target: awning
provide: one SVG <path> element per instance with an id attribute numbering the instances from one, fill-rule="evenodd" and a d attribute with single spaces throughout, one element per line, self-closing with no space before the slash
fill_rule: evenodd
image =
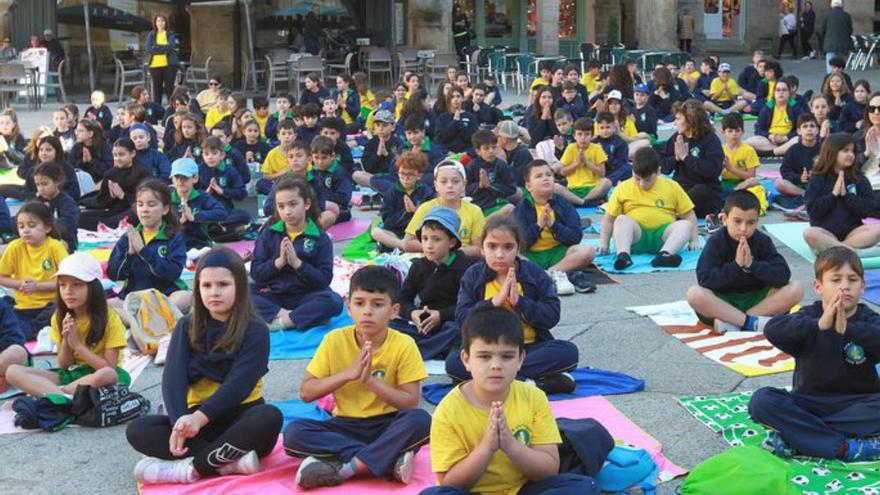
<path id="1" fill-rule="evenodd" d="M 273 12 L 274 16 L 284 17 L 305 16 L 310 12 L 313 4 L 310 2 L 302 2 L 290 7 L 279 9 Z M 349 16 L 347 9 L 340 7 L 321 6 L 319 16 L 341 17 L 345 17 Z"/>
<path id="2" fill-rule="evenodd" d="M 57 22 L 66 24 L 85 25 L 86 14 L 85 10 L 88 6 L 89 22 L 91 27 L 103 28 L 131 32 L 151 31 L 152 27 L 150 21 L 116 8 L 105 5 L 93 3 L 87 3 L 79 5 L 61 8 L 57 10 Z"/>

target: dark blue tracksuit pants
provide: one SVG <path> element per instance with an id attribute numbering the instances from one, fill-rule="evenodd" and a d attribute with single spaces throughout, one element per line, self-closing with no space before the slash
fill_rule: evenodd
<path id="1" fill-rule="evenodd" d="M 255 189 L 259 194 L 268 195 L 274 187 L 275 181 L 269 179 L 261 178 L 256 182 Z"/>
<path id="2" fill-rule="evenodd" d="M 297 296 L 279 294 L 272 292 L 261 292 L 256 289 L 252 290 L 252 296 L 253 304 L 258 314 L 267 322 L 272 322 L 276 317 L 281 309 L 287 309 L 296 329 L 307 329 L 340 314 L 343 307 L 342 297 L 328 288 L 324 290 Z"/>
<path id="3" fill-rule="evenodd" d="M 413 324 L 400 318 L 395 318 L 389 324 L 390 327 L 412 337 L 415 341 L 424 360 L 437 359 L 443 358 L 452 352 L 459 350 L 461 339 L 461 334 L 458 325 L 453 321 L 449 321 L 442 323 L 440 327 L 433 330 L 427 334 L 420 334 Z"/>
<path id="4" fill-rule="evenodd" d="M 14 313 L 25 336 L 27 341 L 35 340 L 39 332 L 45 327 L 50 325 L 51 318 L 55 311 L 55 303 L 50 303 L 43 308 L 27 309 L 13 309 Z M 5 300 L 11 308 L 14 308 L 15 302 L 11 296 L 3 296 Z"/>
<path id="5" fill-rule="evenodd" d="M 404 452 L 417 449 L 429 441 L 431 418 L 427 412 L 421 409 L 406 409 L 393 413 L 367 418 L 334 417 L 324 421 L 305 419 L 296 420 L 288 425 L 284 432 L 283 444 L 287 454 L 296 457 L 305 457 L 309 456 L 334 458 L 342 462 L 347 462 L 355 457 L 363 463 L 375 477 L 380 477 L 390 473 L 398 457 Z"/>
<path id="6" fill-rule="evenodd" d="M 755 391 L 749 403 L 749 412 L 753 419 L 778 431 L 781 437 L 798 452 L 809 456 L 833 459 L 837 457 L 842 445 L 847 438 L 863 438 L 880 434 L 880 394 L 834 395 L 803 394 L 770 387 L 765 387 Z"/>
<path id="7" fill-rule="evenodd" d="M 516 495 L 599 495 L 599 490 L 594 480 L 586 476 L 570 473 L 562 473 L 537 482 L 528 482 L 520 488 Z M 421 491 L 418 495 L 469 495 L 472 493 L 454 487 L 444 486 L 434 486 Z"/>
<path id="8" fill-rule="evenodd" d="M 525 345 L 525 359 L 516 379 L 535 379 L 549 375 L 570 371 L 576 368 L 578 361 L 578 350 L 576 345 L 569 341 L 553 339 Z M 462 381 L 471 379 L 471 375 L 465 368 L 458 352 L 451 352 L 446 360 L 446 372 L 452 379 Z"/>

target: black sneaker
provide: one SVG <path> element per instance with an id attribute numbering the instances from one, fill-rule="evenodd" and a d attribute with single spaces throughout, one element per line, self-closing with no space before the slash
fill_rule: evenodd
<path id="1" fill-rule="evenodd" d="M 580 217 L 581 229 L 585 229 L 590 227 L 592 223 L 591 219 L 587 217 L 582 217 L 581 219 Z"/>
<path id="2" fill-rule="evenodd" d="M 295 485 L 304 489 L 329 486 L 335 486 L 341 484 L 343 479 L 340 473 L 341 466 L 338 462 L 320 459 L 310 456 L 305 459 L 300 465 L 295 476 Z"/>
<path id="3" fill-rule="evenodd" d="M 623 252 L 622 253 L 618 253 L 614 264 L 614 268 L 619 271 L 625 270 L 634 264 L 629 253 Z"/>
<path id="4" fill-rule="evenodd" d="M 682 257 L 677 254 L 671 254 L 665 251 L 660 251 L 654 258 L 650 264 L 654 267 L 667 267 L 671 268 L 680 266 L 682 262 Z"/>
<path id="5" fill-rule="evenodd" d="M 589 275 L 583 271 L 575 271 L 567 274 L 569 280 L 575 288 L 575 292 L 584 294 L 588 293 L 592 293 L 596 291 L 596 286 L 590 279 Z"/>
<path id="6" fill-rule="evenodd" d="M 548 395 L 564 393 L 572 393 L 576 387 L 576 383 L 573 377 L 568 373 L 558 373 L 541 377 L 535 381 L 536 386 Z"/>

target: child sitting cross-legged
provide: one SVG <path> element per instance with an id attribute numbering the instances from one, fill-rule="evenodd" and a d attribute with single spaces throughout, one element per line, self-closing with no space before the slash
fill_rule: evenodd
<path id="1" fill-rule="evenodd" d="M 602 112 L 597 115 L 595 127 L 596 133 L 593 140 L 601 147 L 607 158 L 605 165 L 605 178 L 613 185 L 617 185 L 620 181 L 630 178 L 632 174 L 632 168 L 629 162 L 630 149 L 628 144 L 616 130 L 619 126 L 615 119 L 614 115 L 609 112 Z M 630 120 L 626 121 L 631 124 Z"/>
<path id="2" fill-rule="evenodd" d="M 437 474 L 439 486 L 424 489 L 419 495 L 514 494 L 523 495 L 598 495 L 599 491 L 593 478 L 573 473 L 560 473 L 559 445 L 562 440 L 546 396 L 537 388 L 516 379 L 526 359 L 523 326 L 515 312 L 500 307 L 484 306 L 474 310 L 463 323 L 461 359 L 473 378 L 457 386 L 440 402 L 434 414 L 431 427 L 431 450 L 432 468 Z M 598 427 L 584 437 L 587 449 L 597 447 L 608 433 Z"/>
<path id="3" fill-rule="evenodd" d="M 815 117 L 811 114 L 805 113 L 798 116 L 798 142 L 791 146 L 784 156 L 780 169 L 780 177 L 773 183 L 779 194 L 773 201 L 787 210 L 804 206 L 804 194 L 820 150 L 819 127 Z M 808 220 L 805 212 L 800 219 Z"/>
<path id="4" fill-rule="evenodd" d="M 799 283 L 790 281 L 791 272 L 784 258 L 777 251 L 768 235 L 757 229 L 760 205 L 757 198 L 750 191 L 733 191 L 727 198 L 723 212 L 720 216 L 724 226 L 709 238 L 701 254 L 696 271 L 698 286 L 689 288 L 686 299 L 704 323 L 714 323 L 715 330 L 720 333 L 731 331 L 761 331 L 770 317 L 787 312 L 803 298 L 803 288 Z"/>
<path id="5" fill-rule="evenodd" d="M 760 164 L 757 153 L 751 145 L 742 142 L 744 127 L 744 122 L 740 113 L 727 113 L 722 120 L 722 129 L 725 142 L 723 148 L 725 158 L 722 173 L 722 186 L 725 193 L 735 190 L 747 189 L 759 185 L 756 174 Z"/>
<path id="6" fill-rule="evenodd" d="M 324 337 L 300 384 L 300 398 L 308 403 L 332 393 L 336 404 L 331 419 L 325 421 L 305 419 L 294 421 L 284 430 L 284 447 L 288 455 L 305 458 L 298 468 L 295 481 L 297 486 L 304 489 L 337 485 L 357 475 L 380 477 L 389 476 L 407 485 L 412 479 L 415 451 L 428 441 L 431 419 L 427 412 L 419 408 L 420 384 L 428 375 L 413 338 L 387 327 L 400 308 L 396 302 L 399 283 L 392 272 L 381 266 L 366 266 L 352 276 L 347 305 L 355 325 L 334 330 Z"/>
<path id="7" fill-rule="evenodd" d="M 195 187 L 199 179 L 199 168 L 195 160 L 188 158 L 179 158 L 172 163 L 171 173 L 173 187 L 172 196 L 172 209 L 178 216 L 187 249 L 207 247 L 213 242 L 208 234 L 208 228 L 210 224 L 218 223 L 227 216 L 227 209 L 209 194 L 199 192 Z"/>
<path id="8" fill-rule="evenodd" d="M 312 165 L 311 172 L 324 187 L 325 211 L 337 214 L 332 220 L 321 224 L 321 228 L 328 228 L 334 224 L 351 220 L 351 199 L 353 188 L 350 172 L 342 165 L 336 154 L 336 144 L 329 138 L 322 136 L 316 136 L 311 143 L 311 151 Z"/>
<path id="9" fill-rule="evenodd" d="M 823 251 L 816 259 L 813 287 L 820 300 L 804 307 L 796 313 L 777 316 L 770 320 L 764 328 L 764 334 L 775 347 L 795 358 L 795 367 L 792 391 L 779 388 L 767 387 L 756 390 L 749 403 L 749 413 L 754 420 L 772 428 L 762 447 L 781 457 L 805 456 L 856 462 L 880 460 L 880 380 L 875 368 L 880 354 L 880 316 L 859 301 L 865 290 L 864 270 L 858 255 L 846 246 L 836 246 Z"/>
<path id="10" fill-rule="evenodd" d="M 516 183 L 510 166 L 498 158 L 497 136 L 491 130 L 479 130 L 473 134 L 471 140 L 477 155 L 467 166 L 467 179 L 466 194 L 471 197 L 471 201 L 482 209 L 484 215 L 487 216 L 497 211 L 502 211 L 512 208 L 507 198 L 517 193 Z"/>
<path id="11" fill-rule="evenodd" d="M 554 172 L 545 160 L 534 160 L 525 167 L 524 173 L 526 193 L 524 199 L 517 204 L 514 214 L 523 233 L 524 248 L 523 255 L 528 259 L 546 269 L 555 283 L 558 295 L 570 295 L 577 291 L 582 293 L 593 292 L 597 288 L 580 271 L 590 266 L 593 260 L 594 252 L 591 246 L 580 245 L 583 235 L 580 218 L 574 207 L 559 195 L 554 194 Z"/>
<path id="12" fill-rule="evenodd" d="M 683 259 L 678 253 L 686 244 L 691 251 L 699 248 L 697 222 L 693 203 L 680 185 L 671 179 L 661 176 L 659 155 L 651 147 L 638 150 L 633 163 L 634 176 L 619 185 L 606 205 L 602 222 L 599 252 L 603 254 L 609 253 L 609 244 L 613 234 L 617 257 L 614 266 L 618 270 L 624 270 L 633 264 L 631 254 L 656 254 L 651 264 L 656 267 L 678 267 Z"/>
<path id="13" fill-rule="evenodd" d="M 380 209 L 381 222 L 371 227 L 371 237 L 382 246 L 391 250 L 396 249 L 405 250 L 404 242 L 405 230 L 417 208 L 423 203 L 433 198 L 435 194 L 433 188 L 422 183 L 420 179 L 428 165 L 428 159 L 423 152 L 410 150 L 403 152 L 397 160 L 397 183 L 392 186 L 380 189 L 382 196 L 382 205 Z"/>
<path id="14" fill-rule="evenodd" d="M 600 203 L 612 185 L 611 181 L 606 178 L 606 163 L 608 158 L 600 145 L 592 142 L 593 138 L 594 122 L 588 118 L 581 118 L 576 121 L 574 127 L 574 142 L 568 145 L 561 159 L 562 166 L 560 171 L 561 175 L 567 178 L 567 186 L 556 186 L 556 192 L 576 206 L 581 206 Z"/>

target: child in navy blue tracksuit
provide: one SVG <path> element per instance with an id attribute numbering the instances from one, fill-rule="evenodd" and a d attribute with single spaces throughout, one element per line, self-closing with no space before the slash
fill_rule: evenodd
<path id="1" fill-rule="evenodd" d="M 167 185 L 170 184 L 170 162 L 165 154 L 150 146 L 150 136 L 145 124 L 138 123 L 131 126 L 129 131 L 129 135 L 135 145 L 137 152 L 137 162 L 148 171 L 151 177 L 165 181 Z"/>
<path id="2" fill-rule="evenodd" d="M 293 112 L 291 108 L 293 105 L 293 98 L 291 95 L 282 93 L 275 97 L 275 105 L 276 111 L 269 115 L 265 124 L 265 138 L 271 143 L 278 141 L 277 133 L 279 121 L 288 120 L 293 120 Z"/>
<path id="3" fill-rule="evenodd" d="M 434 198 L 435 192 L 433 188 L 423 184 L 420 179 L 427 166 L 427 158 L 424 153 L 416 151 L 406 151 L 400 155 L 397 161 L 397 182 L 393 185 L 387 186 L 382 181 L 383 188 L 379 190 L 382 196 L 382 204 L 380 210 L 381 221 L 371 228 L 371 237 L 378 243 L 389 250 L 397 249 L 404 250 L 404 242 L 405 230 L 418 206 L 424 202 Z"/>
<path id="4" fill-rule="evenodd" d="M 864 224 L 863 219 L 869 217 L 874 210 L 874 197 L 870 182 L 855 165 L 854 141 L 851 135 L 844 133 L 831 134 L 823 143 L 819 159 L 814 166 L 806 189 L 805 200 L 811 227 L 804 231 L 804 239 L 815 253 L 837 245 L 845 245 L 853 249 L 873 248 L 880 240 L 880 226 L 872 224 Z"/>
<path id="5" fill-rule="evenodd" d="M 209 194 L 199 192 L 196 188 L 199 179 L 198 166 L 194 160 L 186 158 L 176 160 L 172 165 L 171 175 L 174 188 L 171 194 L 172 200 L 172 209 L 177 213 L 185 241 L 187 249 L 207 247 L 213 243 L 208 232 L 209 224 L 222 222 L 226 217 L 228 213 L 226 208 Z"/>
<path id="6" fill-rule="evenodd" d="M 471 312 L 476 308 L 489 305 L 508 308 L 516 312 L 522 320 L 524 328 L 526 357 L 518 374 L 519 379 L 533 379 L 536 385 L 547 393 L 570 392 L 574 390 L 575 382 L 567 372 L 574 369 L 578 362 L 578 350 L 576 345 L 568 341 L 555 340 L 550 331 L 560 320 L 560 303 L 554 283 L 542 267 L 526 259 L 519 258 L 518 253 L 523 247 L 519 226 L 512 216 L 499 214 L 487 219 L 483 230 L 482 253 L 485 258 L 471 266 L 462 279 L 456 307 L 456 320 L 460 326 Z M 458 353 L 452 351 L 446 361 L 446 372 L 455 382 L 471 379 L 470 374 L 465 368 Z M 507 249 L 511 243 L 516 247 L 512 250 Z"/>
<path id="7" fill-rule="evenodd" d="M 803 207 L 805 190 L 810 177 L 811 172 L 818 157 L 821 145 L 819 138 L 819 126 L 814 116 L 809 113 L 799 115 L 797 124 L 799 140 L 786 151 L 780 169 L 780 177 L 773 183 L 779 194 L 774 200 L 775 203 L 787 209 Z"/>
<path id="8" fill-rule="evenodd" d="M 235 141 L 232 145 L 244 158 L 246 164 L 254 163 L 261 165 L 267 156 L 271 148 L 267 142 L 260 137 L 260 130 L 259 123 L 254 120 L 250 120 L 244 125 L 243 134 L 243 138 Z"/>
<path id="9" fill-rule="evenodd" d="M 347 221 L 351 219 L 351 199 L 353 188 L 350 176 L 337 159 L 332 140 L 321 135 L 313 140 L 311 146 L 312 168 L 311 172 L 319 183 L 323 184 L 325 194 L 324 198 L 327 209 L 337 212 L 333 224 Z M 323 229 L 332 226 L 322 224 Z"/>
<path id="10" fill-rule="evenodd" d="M 437 142 L 447 150 L 457 153 L 465 151 L 471 144 L 471 137 L 478 129 L 478 122 L 476 117 L 463 109 L 463 93 L 459 88 L 453 87 L 447 94 L 447 111 L 437 116 L 437 120 L 433 127 L 436 131 L 435 136 Z"/>
<path id="11" fill-rule="evenodd" d="M 231 166 L 237 171 L 241 178 L 244 185 L 249 183 L 251 179 L 250 170 L 244 156 L 232 144 L 232 131 L 231 124 L 224 120 L 216 124 L 211 130 L 210 136 L 216 137 L 220 139 L 222 143 L 222 149 L 225 154 L 224 161 L 227 166 Z"/>
<path id="12" fill-rule="evenodd" d="M 218 137 L 212 136 L 205 140 L 202 146 L 203 151 L 202 156 L 203 160 L 199 167 L 199 178 L 196 188 L 201 192 L 208 194 L 224 206 L 227 211 L 227 216 L 218 224 L 224 228 L 230 228 L 249 224 L 251 219 L 250 214 L 241 209 L 236 209 L 234 201 L 242 201 L 247 195 L 245 184 L 235 167 L 230 165 L 224 150 L 225 146 Z"/>
<path id="13" fill-rule="evenodd" d="M 321 112 L 320 104 L 315 103 L 310 103 L 300 107 L 300 112 L 302 123 L 295 128 L 297 139 L 310 144 L 312 139 L 316 136 L 320 134 L 320 128 L 318 124 Z"/>
<path id="14" fill-rule="evenodd" d="M 351 151 L 344 138 L 345 125 L 343 120 L 338 117 L 326 117 L 321 119 L 319 124 L 321 136 L 328 138 L 333 142 L 336 156 L 339 163 L 346 172 L 350 179 L 355 168 L 355 166 Z M 310 143 L 315 139 L 313 137 Z"/>
<path id="15" fill-rule="evenodd" d="M 365 144 L 361 164 L 365 172 L 373 175 L 382 174 L 392 174 L 395 160 L 402 150 L 404 144 L 394 133 L 395 125 L 393 115 L 390 111 L 381 110 L 376 112 L 373 126 L 374 136 Z"/>
<path id="16" fill-rule="evenodd" d="M 602 112 L 597 115 L 596 125 L 598 129 L 595 142 L 600 145 L 607 156 L 607 160 L 605 164 L 605 178 L 615 185 L 621 181 L 632 177 L 632 167 L 629 163 L 629 147 L 625 140 L 615 132 L 615 117 L 609 112 Z"/>
<path id="17" fill-rule="evenodd" d="M 251 276 L 255 283 L 252 288 L 255 306 L 260 316 L 266 321 L 271 322 L 270 329 L 307 329 L 340 313 L 342 309 L 342 298 L 328 287 L 333 277 L 333 249 L 332 242 L 316 223 L 318 216 L 317 202 L 310 186 L 300 178 L 285 176 L 276 183 L 275 192 L 276 214 L 264 227 L 257 238 L 251 270 Z"/>
<path id="18" fill-rule="evenodd" d="M 418 115 L 410 115 L 405 120 L 403 124 L 405 139 L 402 150 L 418 150 L 425 154 L 428 159 L 428 167 L 423 174 L 421 181 L 425 185 L 429 187 L 433 187 L 434 177 L 434 167 L 446 158 L 447 154 L 447 150 L 440 145 L 433 141 L 426 135 L 425 122 L 423 118 Z"/>
<path id="19" fill-rule="evenodd" d="M 171 147 L 164 150 L 165 154 L 169 161 L 173 163 L 177 159 L 186 157 L 198 159 L 201 153 L 200 144 L 203 140 L 204 136 L 204 130 L 201 123 L 198 118 L 191 114 L 184 114 L 178 117 L 179 127 L 175 132 Z"/>
<path id="20" fill-rule="evenodd" d="M 765 336 L 774 346 L 796 359 L 792 390 L 766 387 L 756 390 L 750 400 L 749 411 L 753 419 L 772 428 L 762 447 L 784 458 L 798 455 L 842 460 L 848 462 L 880 460 L 880 382 L 875 367 L 880 360 L 880 316 L 859 301 L 865 289 L 864 271 L 858 255 L 849 248 L 838 246 L 822 252 L 815 261 L 815 289 L 821 300 L 804 307 L 796 313 L 777 316 L 769 321 L 764 329 Z"/>
<path id="21" fill-rule="evenodd" d="M 176 213 L 172 209 L 170 188 L 163 182 L 157 179 L 150 179 L 140 184 L 136 191 L 136 204 L 135 209 L 139 224 L 135 227 L 129 226 L 127 234 L 123 235 L 113 248 L 107 267 L 108 279 L 125 283 L 117 298 L 108 300 L 108 304 L 115 309 L 121 310 L 123 301 L 129 293 L 147 289 L 155 289 L 169 297 L 183 313 L 188 313 L 191 301 L 191 293 L 180 277 L 187 260 L 185 239 L 179 229 Z M 130 323 L 128 313 L 124 311 L 117 311 L 126 324 Z"/>
<path id="22" fill-rule="evenodd" d="M 511 167 L 497 157 L 497 136 L 490 130 L 479 130 L 473 134 L 472 141 L 477 156 L 470 161 L 467 168 L 467 178 L 466 195 L 471 196 L 471 202 L 481 208 L 485 217 L 509 204 L 508 198 L 517 192 L 516 184 Z"/>
<path id="23" fill-rule="evenodd" d="M 554 110 L 561 109 L 567 110 L 574 120 L 587 116 L 587 111 L 586 104 L 578 93 L 576 83 L 569 81 L 565 81 L 562 85 L 561 97 L 554 102 Z"/>
<path id="24" fill-rule="evenodd" d="M 78 248 L 77 231 L 77 226 L 79 222 L 80 212 L 79 206 L 63 189 L 64 184 L 67 179 L 61 166 L 54 162 L 41 163 L 33 168 L 32 176 L 37 188 L 36 199 L 47 205 L 56 221 L 54 226 L 59 229 L 60 239 L 66 243 L 68 252 L 73 253 Z M 10 220 L 9 230 L 0 225 L 0 233 L 10 231 L 12 226 Z M 9 218 L 8 208 L 5 217 Z M 2 207 L 7 208 L 4 201 Z"/>

